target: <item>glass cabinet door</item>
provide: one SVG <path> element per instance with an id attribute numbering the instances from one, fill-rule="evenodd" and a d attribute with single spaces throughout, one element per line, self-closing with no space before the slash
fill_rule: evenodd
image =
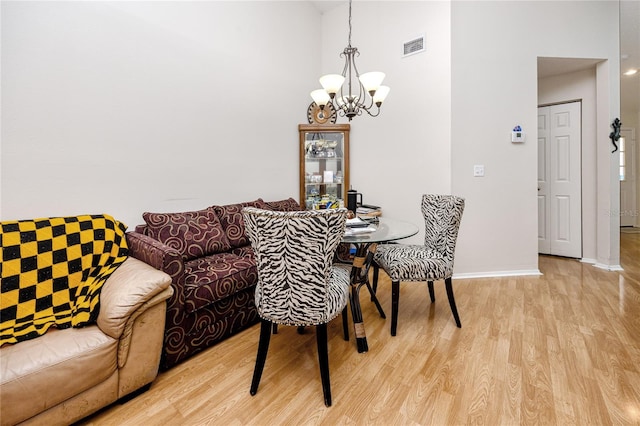
<path id="1" fill-rule="evenodd" d="M 300 154 L 300 206 L 306 210 L 340 207 L 345 206 L 347 191 L 349 187 L 349 124 L 333 125 L 300 125 L 299 126 Z"/>

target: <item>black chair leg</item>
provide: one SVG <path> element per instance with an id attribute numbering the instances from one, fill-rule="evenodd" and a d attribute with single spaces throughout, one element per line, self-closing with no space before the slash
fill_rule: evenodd
<path id="1" fill-rule="evenodd" d="M 378 293 L 377 292 L 377 288 L 379 273 L 379 265 L 374 261 L 372 262 L 373 270 L 373 280 L 372 289 L 374 294 Z M 373 301 L 374 298 L 372 294 L 371 300 Z"/>
<path id="2" fill-rule="evenodd" d="M 461 324 L 458 313 L 455 301 L 452 285 L 452 280 L 450 276 L 449 278 L 445 279 L 445 284 L 446 290 L 450 305 L 456 324 L 458 328 L 461 328 Z"/>
<path id="3" fill-rule="evenodd" d="M 278 332 L 278 324 L 274 323 L 273 322 L 272 329 L 273 334 L 277 334 Z"/>
<path id="4" fill-rule="evenodd" d="M 400 291 L 399 286 L 399 281 L 392 281 L 392 308 L 391 331 L 391 335 L 396 337 L 397 324 L 399 304 L 399 295 Z"/>
<path id="5" fill-rule="evenodd" d="M 349 337 L 348 316 L 348 309 L 346 304 L 345 307 L 342 312 L 341 317 L 342 315 L 343 327 L 344 339 L 345 341 L 349 341 Z"/>
<path id="6" fill-rule="evenodd" d="M 327 325 L 325 324 L 316 325 L 316 330 L 318 354 L 321 378 L 325 405 L 328 407 L 331 406 L 331 394 L 329 370 L 327 333 Z"/>
<path id="7" fill-rule="evenodd" d="M 269 346 L 272 329 L 272 324 L 269 320 L 261 319 L 261 325 L 260 338 L 252 382 L 250 392 L 251 395 L 256 395 L 261 378 L 264 367 Z"/>
<path id="8" fill-rule="evenodd" d="M 375 290 L 373 290 L 370 284 L 368 278 L 365 283 L 370 293 L 371 299 L 371 301 L 373 301 L 377 308 L 381 317 L 384 319 L 386 318 L 386 315 L 380 304 L 376 295 Z"/>
<path id="9" fill-rule="evenodd" d="M 428 281 L 428 286 L 431 303 L 434 303 L 435 301 L 434 286 L 433 281 Z"/>

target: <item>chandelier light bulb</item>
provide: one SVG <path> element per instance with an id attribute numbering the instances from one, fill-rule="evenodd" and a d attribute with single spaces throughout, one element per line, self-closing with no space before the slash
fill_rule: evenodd
<path id="1" fill-rule="evenodd" d="M 312 91 L 310 95 L 316 104 L 322 109 L 323 109 L 326 104 L 330 101 L 330 96 L 325 89 L 319 89 Z"/>
<path id="2" fill-rule="evenodd" d="M 380 86 L 386 74 L 382 72 L 373 72 L 368 72 L 360 75 L 359 79 L 366 91 L 373 95 Z"/>
<path id="3" fill-rule="evenodd" d="M 386 86 L 379 86 L 379 87 L 376 91 L 374 96 L 373 97 L 373 101 L 376 105 L 376 106 L 380 107 L 383 102 L 386 98 L 390 90 L 390 87 Z"/>
<path id="4" fill-rule="evenodd" d="M 340 89 L 344 83 L 345 77 L 339 74 L 329 74 L 323 76 L 319 78 L 320 83 L 324 89 L 329 95 L 332 98 Z"/>

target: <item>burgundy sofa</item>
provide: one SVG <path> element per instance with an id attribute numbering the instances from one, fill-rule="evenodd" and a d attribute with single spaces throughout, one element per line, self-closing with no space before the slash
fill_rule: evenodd
<path id="1" fill-rule="evenodd" d="M 248 206 L 281 211 L 301 210 L 299 203 L 292 198 L 268 203 L 260 199 L 254 201 L 222 206 L 215 205 L 199 211 L 168 213 L 143 213 L 146 224 L 136 226 L 135 231 L 126 233 L 130 255 L 170 275 L 174 292 L 167 304 L 163 349 L 160 368 L 165 370 L 204 349 L 258 322 L 258 317 L 254 302 L 254 292 L 258 277 L 252 249 L 244 231 L 242 208 Z"/>

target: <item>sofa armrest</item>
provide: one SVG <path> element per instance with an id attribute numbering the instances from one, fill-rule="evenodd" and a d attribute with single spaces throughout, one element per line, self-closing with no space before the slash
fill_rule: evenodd
<path id="1" fill-rule="evenodd" d="M 184 262 L 180 253 L 176 250 L 146 235 L 136 232 L 127 232 L 126 237 L 129 248 L 129 255 L 144 262 L 153 267 L 170 275 L 172 281 L 177 285 L 182 285 L 184 273 Z"/>
<path id="2" fill-rule="evenodd" d="M 100 293 L 100 310 L 97 320 L 98 327 L 106 334 L 115 339 L 120 339 L 126 327 L 127 323 L 131 321 L 131 317 L 139 315 L 143 309 L 167 299 L 171 294 L 171 279 L 169 275 L 154 268 L 135 258 L 128 257 L 122 265 L 115 270 L 105 283 Z"/>
<path id="3" fill-rule="evenodd" d="M 176 250 L 146 235 L 136 232 L 128 232 L 126 236 L 129 248 L 129 255 L 146 263 L 157 269 L 166 273 L 171 277 L 171 285 L 174 291 L 167 304 L 167 318 L 172 317 L 171 323 L 180 323 L 185 313 L 185 267 L 183 259 L 180 253 Z"/>

